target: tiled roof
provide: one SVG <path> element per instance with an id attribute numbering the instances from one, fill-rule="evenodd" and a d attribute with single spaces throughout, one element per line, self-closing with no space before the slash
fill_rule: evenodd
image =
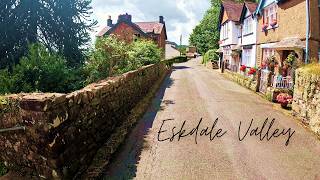
<path id="1" fill-rule="evenodd" d="M 107 26 L 105 27 L 100 31 L 99 32 L 96 36 L 99 37 L 103 36 L 106 32 L 112 28 L 112 27 Z"/>
<path id="2" fill-rule="evenodd" d="M 135 24 L 143 31 L 146 33 L 150 33 L 154 32 L 156 34 L 161 34 L 161 32 L 164 26 L 162 23 L 156 22 L 135 22 L 137 23 L 133 23 Z"/>
<path id="3" fill-rule="evenodd" d="M 239 3 L 231 1 L 223 1 L 222 4 L 224 8 L 224 9 L 226 12 L 229 20 L 234 21 L 238 21 L 240 20 L 241 12 L 242 14 L 243 3 Z"/>
<path id="4" fill-rule="evenodd" d="M 145 33 L 150 33 L 161 34 L 162 31 L 164 27 L 164 24 L 157 22 L 135 22 L 137 23 L 132 23 L 130 24 L 134 26 L 138 29 L 144 32 Z M 112 27 L 106 26 L 95 36 L 100 37 L 102 36 L 109 31 Z"/>
<path id="5" fill-rule="evenodd" d="M 255 12 L 258 5 L 257 3 L 249 2 L 245 2 L 246 7 L 248 8 L 251 14 L 253 14 Z"/>

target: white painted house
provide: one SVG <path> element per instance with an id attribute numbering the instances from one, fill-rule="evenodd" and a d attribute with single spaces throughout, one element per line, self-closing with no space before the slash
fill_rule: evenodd
<path id="1" fill-rule="evenodd" d="M 242 11 L 240 20 L 242 28 L 242 39 L 241 46 L 242 52 L 241 65 L 245 65 L 247 67 L 255 67 L 256 63 L 256 59 L 257 45 L 256 47 L 257 39 L 257 33 L 258 21 L 256 17 L 255 18 L 254 13 L 257 7 L 257 3 L 248 2 L 244 2 L 244 7 Z"/>
<path id="2" fill-rule="evenodd" d="M 220 49 L 223 54 L 222 60 L 224 61 L 225 65 L 225 67 L 233 71 L 237 71 L 239 70 L 240 62 L 241 61 L 239 56 L 234 56 L 233 51 L 237 50 L 237 49 L 241 50 L 241 31 L 240 18 L 243 6 L 243 3 L 238 3 L 230 1 L 224 1 L 221 5 L 220 16 L 219 20 L 220 34 L 220 39 L 219 43 L 220 45 Z"/>

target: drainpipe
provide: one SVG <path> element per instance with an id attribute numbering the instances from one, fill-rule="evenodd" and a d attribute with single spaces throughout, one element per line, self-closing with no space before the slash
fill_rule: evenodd
<path id="1" fill-rule="evenodd" d="M 305 64 L 309 63 L 308 62 L 309 56 L 309 37 L 310 29 L 309 31 L 310 15 L 309 4 L 309 0 L 306 0 L 306 49 Z"/>

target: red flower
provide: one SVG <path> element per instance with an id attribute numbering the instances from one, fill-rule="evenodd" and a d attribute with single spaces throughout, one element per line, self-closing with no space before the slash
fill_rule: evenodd
<path id="1" fill-rule="evenodd" d="M 252 75 L 256 73 L 256 69 L 254 68 L 250 68 L 249 72 L 247 73 L 250 75 Z"/>
<path id="2" fill-rule="evenodd" d="M 245 72 L 247 67 L 244 65 L 243 64 L 240 68 L 240 71 Z"/>
<path id="3" fill-rule="evenodd" d="M 277 97 L 276 99 L 278 100 L 276 101 L 280 103 L 282 107 L 286 107 L 287 105 L 292 103 L 293 97 L 290 95 L 286 93 L 280 93 Z"/>

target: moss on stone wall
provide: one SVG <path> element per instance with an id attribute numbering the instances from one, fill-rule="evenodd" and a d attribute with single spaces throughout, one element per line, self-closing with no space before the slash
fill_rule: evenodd
<path id="1" fill-rule="evenodd" d="M 257 86 L 257 82 L 253 77 L 253 79 L 242 75 L 238 73 L 233 72 L 226 70 L 225 71 L 224 76 L 225 76 L 235 82 L 242 86 L 243 86 L 255 92 L 256 92 Z"/>
<path id="2" fill-rule="evenodd" d="M 320 74 L 317 73 L 319 69 L 319 65 L 313 66 L 315 65 L 307 65 L 307 66 L 300 68 L 296 71 L 296 75 L 294 91 L 292 108 L 293 110 L 293 114 L 303 119 L 304 123 L 306 123 L 312 130 L 320 135 L 320 105 L 319 107 L 320 101 Z"/>

